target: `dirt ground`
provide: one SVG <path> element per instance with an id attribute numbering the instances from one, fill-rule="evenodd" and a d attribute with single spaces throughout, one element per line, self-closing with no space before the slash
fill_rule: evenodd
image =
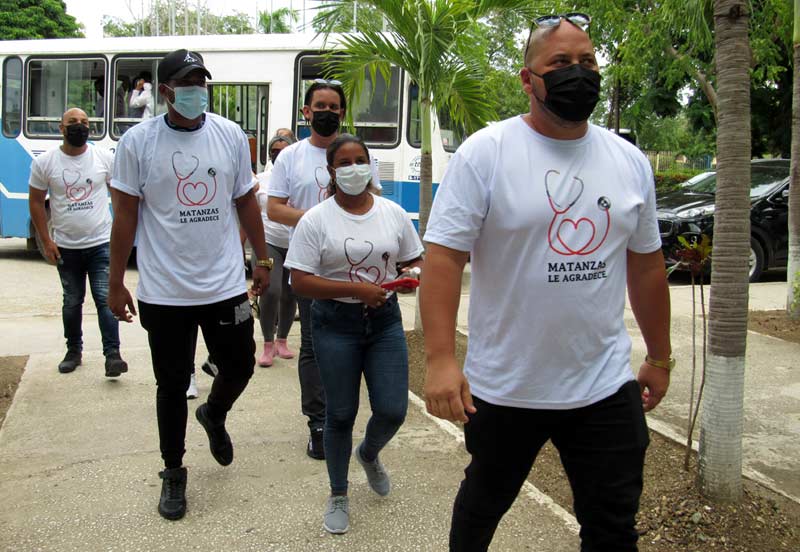
<path id="1" fill-rule="evenodd" d="M 696 552 L 710 550 L 738 552 L 797 552 L 800 548 L 800 505 L 745 478 L 745 496 L 739 503 L 728 505 L 713 504 L 703 498 L 696 489 L 697 457 L 693 454 L 689 473 L 684 470 L 684 447 L 651 431 L 651 443 L 647 453 L 644 478 L 645 484 L 638 517 L 639 547 L 640 552 Z M 537 459 L 529 479 L 534 485 L 572 513 L 572 500 L 570 488 L 555 450 L 549 442 Z M 752 330 L 800 342 L 800 324 L 791 324 L 777 312 L 752 313 L 750 324 Z M 410 387 L 421 397 L 424 380 L 424 358 L 422 335 L 417 332 L 408 332 L 407 337 L 409 345 Z M 462 359 L 466 352 L 466 338 L 459 335 L 456 354 Z"/>
<path id="2" fill-rule="evenodd" d="M 11 356 L 9 357 L 0 357 L 0 427 L 1 427 L 10 406 L 28 358 L 27 356 Z"/>

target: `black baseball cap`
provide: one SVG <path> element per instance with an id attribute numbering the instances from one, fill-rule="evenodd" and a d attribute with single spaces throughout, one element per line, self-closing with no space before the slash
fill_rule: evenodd
<path id="1" fill-rule="evenodd" d="M 160 82 L 165 82 L 170 80 L 182 78 L 192 71 L 197 70 L 202 70 L 207 78 L 212 79 L 211 75 L 204 65 L 202 56 L 198 53 L 189 51 L 185 49 L 181 49 L 172 52 L 166 55 L 159 64 L 157 75 Z"/>

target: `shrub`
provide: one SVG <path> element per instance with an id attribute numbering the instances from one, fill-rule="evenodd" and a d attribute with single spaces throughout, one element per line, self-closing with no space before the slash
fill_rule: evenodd
<path id="1" fill-rule="evenodd" d="M 701 170 L 672 170 L 655 173 L 656 192 L 667 192 L 678 188 L 678 185 L 688 180 L 694 176 L 705 171 Z"/>

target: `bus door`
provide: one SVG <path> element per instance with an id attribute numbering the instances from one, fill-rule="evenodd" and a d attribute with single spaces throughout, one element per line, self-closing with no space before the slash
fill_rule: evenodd
<path id="1" fill-rule="evenodd" d="M 253 171 L 257 173 L 263 171 L 267 161 L 268 125 L 269 84 L 254 84 L 214 83 L 208 85 L 209 95 L 209 111 L 231 120 L 240 126 L 247 136 L 250 147 L 251 162 Z"/>

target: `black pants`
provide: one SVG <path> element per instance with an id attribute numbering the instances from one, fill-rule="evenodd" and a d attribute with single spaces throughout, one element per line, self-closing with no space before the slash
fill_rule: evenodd
<path id="1" fill-rule="evenodd" d="M 581 526 L 581 552 L 636 552 L 638 535 L 635 529 L 635 519 L 642 490 L 642 476 L 645 453 L 649 440 L 638 384 L 634 381 L 625 384 L 613 395 L 592 405 L 572 410 L 538 410 L 496 406 L 474 397 L 477 411 L 465 426 L 466 447 L 472 458 L 455 500 L 450 537 L 450 551 L 486 551 L 501 518 L 513 503 L 542 446 L 550 438 L 558 451 L 573 492 L 576 517 Z"/>
<path id="2" fill-rule="evenodd" d="M 147 330 L 153 367 L 157 385 L 156 403 L 161 455 L 167 468 L 181 467 L 185 447 L 185 438 L 188 409 L 185 395 L 193 367 L 198 325 L 202 330 L 211 356 L 219 369 L 219 374 L 214 378 L 207 402 L 212 419 L 223 420 L 235 401 L 244 390 L 252 374 L 255 362 L 254 323 L 246 293 L 236 297 L 212 304 L 195 306 L 169 306 L 149 304 L 138 301 L 141 324 Z"/>
<path id="3" fill-rule="evenodd" d="M 313 347 L 311 313 L 312 299 L 303 297 L 296 297 L 300 315 L 301 337 L 301 344 L 298 359 L 298 368 L 301 393 L 301 403 L 302 413 L 308 417 L 308 425 L 310 429 L 323 428 L 325 423 L 326 398 Z"/>

